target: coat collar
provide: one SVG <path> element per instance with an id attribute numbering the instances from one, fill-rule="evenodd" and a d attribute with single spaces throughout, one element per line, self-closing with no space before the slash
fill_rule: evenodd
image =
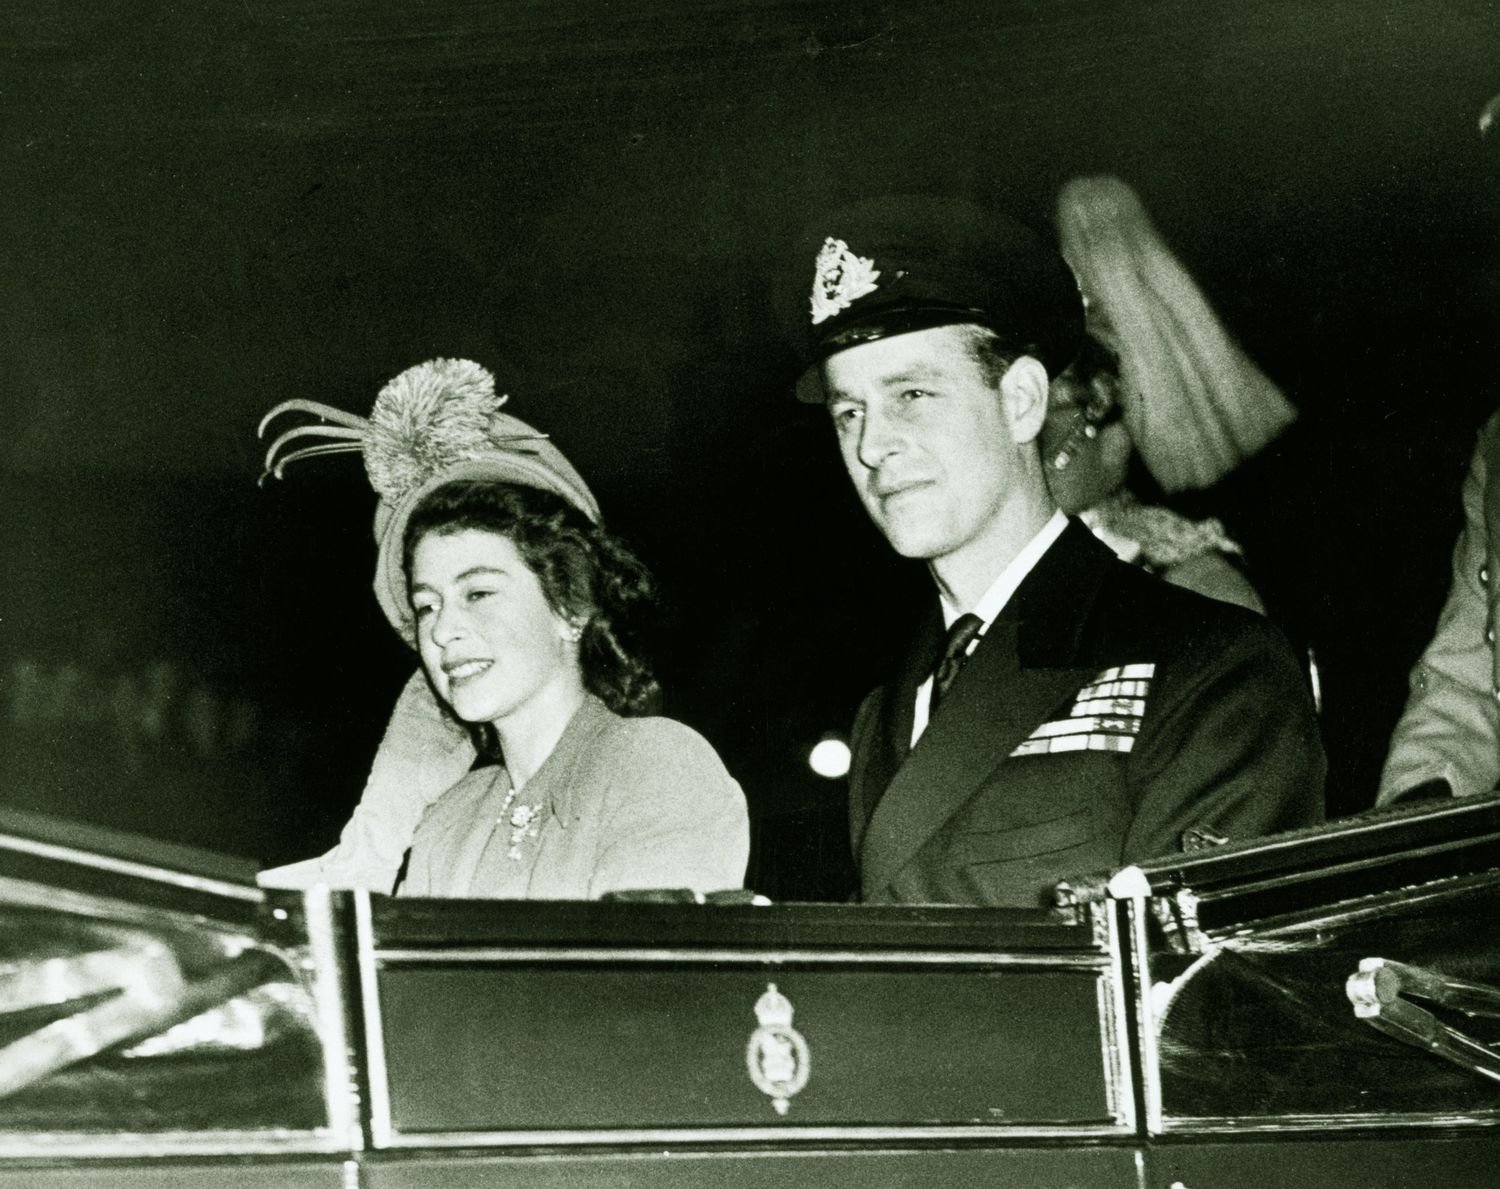
<path id="1" fill-rule="evenodd" d="M 1062 701 L 1072 696 L 1094 671 L 1093 662 L 1080 663 L 1080 654 L 1097 595 L 1115 556 L 1080 522 L 1071 519 L 1067 529 L 1036 565 L 989 628 L 915 748 L 907 752 L 916 689 L 930 672 L 934 632 L 941 635 L 941 620 L 934 613 L 919 633 L 896 681 L 886 689 L 877 733 L 882 753 L 871 767 L 864 797 L 880 797 L 859 848 L 865 895 L 878 894 L 946 822 L 972 797 L 985 777 Z"/>
<path id="2" fill-rule="evenodd" d="M 566 726 L 552 751 L 519 795 L 523 801 L 540 806 L 545 805 L 564 828 L 574 821 L 580 808 L 576 803 L 580 782 L 577 778 L 579 765 L 590 753 L 592 744 L 600 733 L 607 730 L 616 717 L 596 696 L 589 694 L 584 699 Z"/>
<path id="3" fill-rule="evenodd" d="M 934 667 L 945 636 L 941 614 L 936 603 L 932 601 L 921 619 L 896 676 L 872 694 L 872 726 L 869 733 L 868 753 L 857 776 L 850 780 L 852 844 L 857 855 L 861 850 L 864 834 L 876 804 L 907 758 L 912 734 L 916 691 Z"/>
<path id="4" fill-rule="evenodd" d="M 1049 551 L 1044 555 L 996 620 L 1013 620 L 1019 625 L 1018 644 L 1021 664 L 1029 669 L 1071 665 L 1078 656 L 1098 593 L 1110 569 L 1119 563 L 1112 551 L 1098 540 L 1083 522 L 1070 517 L 1068 527 Z"/>

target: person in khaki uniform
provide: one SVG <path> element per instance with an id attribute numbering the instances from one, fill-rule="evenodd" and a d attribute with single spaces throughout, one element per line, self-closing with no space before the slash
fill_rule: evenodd
<path id="1" fill-rule="evenodd" d="M 1464 524 L 1453 554 L 1453 578 L 1433 636 L 1411 673 L 1409 698 L 1392 736 L 1381 777 L 1377 805 L 1429 796 L 1469 796 L 1490 793 L 1500 782 L 1500 653 L 1495 646 L 1500 615 L 1500 483 L 1490 484 L 1490 477 L 1500 472 L 1500 416 L 1497 412 L 1481 428 L 1462 490 Z"/>

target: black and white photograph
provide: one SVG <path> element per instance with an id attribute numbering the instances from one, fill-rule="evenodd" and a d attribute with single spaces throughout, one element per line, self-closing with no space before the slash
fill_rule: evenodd
<path id="1" fill-rule="evenodd" d="M 1500 5 L 1493 0 L 426 0 L 6 0 L 0 34 L 0 1187 L 820 1186 L 1213 1187 L 1491 1185 L 1500 1148 L 1500 502 L 1500 408 Z"/>

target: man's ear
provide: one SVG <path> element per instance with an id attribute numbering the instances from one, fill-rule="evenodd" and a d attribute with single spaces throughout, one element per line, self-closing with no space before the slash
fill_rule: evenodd
<path id="1" fill-rule="evenodd" d="M 1022 444 L 1035 441 L 1045 421 L 1050 380 L 1044 365 L 1032 356 L 1024 355 L 1017 358 L 1002 376 L 1000 387 L 1002 405 L 1015 442 Z"/>

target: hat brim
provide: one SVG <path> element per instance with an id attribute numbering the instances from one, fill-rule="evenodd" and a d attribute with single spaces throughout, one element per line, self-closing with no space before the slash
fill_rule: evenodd
<path id="1" fill-rule="evenodd" d="M 450 483 L 466 481 L 504 482 L 551 491 L 569 501 L 596 522 L 601 518 L 596 500 L 581 479 L 575 484 L 544 460 L 517 453 L 467 460 L 448 466 L 408 492 L 394 505 L 382 501 L 377 507 L 375 519 L 377 558 L 374 591 L 381 609 L 392 626 L 409 645 L 416 647 L 414 626 L 404 565 L 404 538 L 411 515 L 428 494 Z"/>
<path id="2" fill-rule="evenodd" d="M 813 343 L 811 361 L 796 382 L 794 393 L 799 402 L 811 404 L 825 404 L 827 397 L 822 377 L 822 364 L 829 358 L 845 350 L 868 343 L 949 325 L 972 325 L 982 327 L 1000 335 L 987 312 L 973 307 L 930 303 L 895 306 L 873 312 L 855 321 L 846 321 L 834 331 Z"/>

